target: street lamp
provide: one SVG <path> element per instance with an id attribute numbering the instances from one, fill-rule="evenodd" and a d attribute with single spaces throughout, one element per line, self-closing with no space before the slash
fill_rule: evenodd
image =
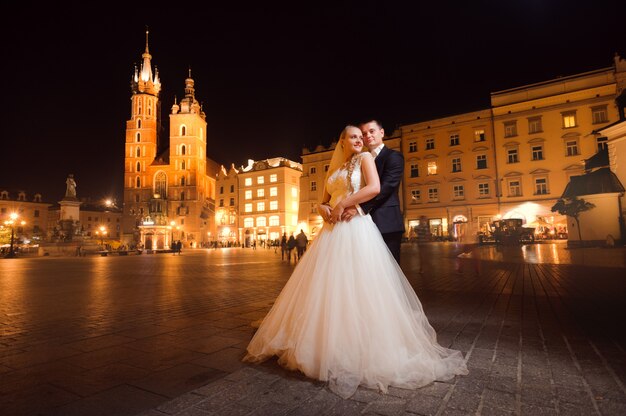
<path id="1" fill-rule="evenodd" d="M 106 227 L 105 226 L 101 226 L 100 225 L 99 230 L 96 231 L 96 235 L 100 236 L 101 240 L 101 245 L 104 251 L 104 239 L 107 233 Z"/>
<path id="2" fill-rule="evenodd" d="M 17 257 L 15 252 L 14 249 L 14 224 L 18 217 L 18 213 L 11 213 L 9 217 L 10 219 L 4 222 L 5 225 L 11 227 L 11 233 L 10 246 L 9 253 L 4 257 L 9 258 L 13 258 Z M 22 221 L 21 223 L 22 227 L 25 223 L 25 221 Z"/>

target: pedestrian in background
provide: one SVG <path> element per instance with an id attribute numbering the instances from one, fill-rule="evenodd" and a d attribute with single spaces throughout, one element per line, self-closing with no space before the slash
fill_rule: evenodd
<path id="1" fill-rule="evenodd" d="M 292 233 L 287 242 L 287 258 L 289 263 L 291 260 L 291 255 L 293 251 L 293 250 L 296 246 L 296 240 Z M 294 262 L 297 260 L 294 252 Z"/>
<path id="2" fill-rule="evenodd" d="M 281 252 L 281 260 L 284 260 L 287 253 L 287 237 L 285 232 L 282 237 L 280 242 Z"/>
<path id="3" fill-rule="evenodd" d="M 297 260 L 299 261 L 304 254 L 308 243 L 308 239 L 306 235 L 302 229 L 301 230 L 299 234 L 298 234 L 296 238 Z"/>

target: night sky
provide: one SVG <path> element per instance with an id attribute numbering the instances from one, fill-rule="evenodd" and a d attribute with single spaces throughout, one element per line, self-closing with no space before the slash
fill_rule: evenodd
<path id="1" fill-rule="evenodd" d="M 46 2 L 46 7 L 27 2 L 4 2 L 2 6 L 2 99 L 0 188 L 42 193 L 45 200 L 56 201 L 63 197 L 67 173 L 76 175 L 78 197 L 121 197 L 122 190 L 125 123 L 130 114 L 130 78 L 144 51 L 146 25 L 150 32 L 150 53 L 162 80 L 162 115 L 167 118 L 175 96 L 181 99 L 189 67 L 196 82 L 196 97 L 203 105 L 208 124 L 208 157 L 226 166 L 246 164 L 247 158 L 258 159 L 281 156 L 300 162 L 302 148 L 333 142 L 345 124 L 372 117 L 380 119 L 389 133 L 400 124 L 488 108 L 490 92 L 611 66 L 615 51 L 626 57 L 626 2 L 526 0 L 450 2 L 402 2 L 364 0 L 351 2 L 335 2 L 325 8 L 322 2 L 219 2 L 167 2 L 165 9 L 156 2 L 97 2 L 86 11 L 86 2 Z"/>

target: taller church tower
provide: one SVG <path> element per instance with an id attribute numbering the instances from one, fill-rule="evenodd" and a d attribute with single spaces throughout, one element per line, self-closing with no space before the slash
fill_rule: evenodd
<path id="1" fill-rule="evenodd" d="M 126 123 L 125 152 L 124 199 L 122 223 L 123 242 L 129 244 L 140 243 L 148 250 L 167 250 L 171 245 L 172 240 L 181 240 L 185 246 L 197 247 L 215 239 L 214 203 L 215 199 L 215 181 L 218 165 L 207 157 L 206 117 L 195 95 L 195 83 L 191 76 L 191 69 L 185 81 L 185 97 L 172 105 L 170 116 L 169 145 L 160 150 L 160 133 L 161 125 L 159 96 L 161 85 L 157 71 L 153 74 L 148 44 L 148 33 L 146 30 L 146 45 L 141 68 L 135 68 L 131 83 L 131 114 Z"/>

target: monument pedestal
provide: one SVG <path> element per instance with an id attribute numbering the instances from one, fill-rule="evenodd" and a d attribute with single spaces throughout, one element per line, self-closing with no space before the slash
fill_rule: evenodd
<path id="1" fill-rule="evenodd" d="M 66 197 L 59 201 L 60 207 L 60 212 L 59 225 L 66 241 L 71 240 L 75 233 L 75 231 L 79 225 L 80 213 L 80 208 L 81 203 L 76 197 Z"/>

